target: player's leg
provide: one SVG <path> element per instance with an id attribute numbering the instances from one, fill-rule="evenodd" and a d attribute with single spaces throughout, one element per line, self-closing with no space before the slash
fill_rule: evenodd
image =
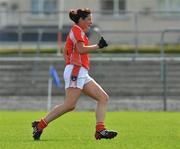
<path id="1" fill-rule="evenodd" d="M 81 93 L 81 89 L 75 88 L 69 88 L 67 89 L 66 90 L 66 95 L 64 103 L 60 105 L 56 105 L 52 110 L 53 111 L 49 112 L 45 118 L 40 120 L 41 121 L 34 121 L 32 124 L 33 130 L 34 128 L 33 132 L 33 136 L 34 140 L 39 140 L 43 130 L 49 123 L 62 115 L 68 112 L 73 110 L 75 108 L 77 101 L 78 100 Z"/>
<path id="2" fill-rule="evenodd" d="M 106 129 L 104 123 L 105 115 L 109 98 L 109 96 L 107 94 L 98 83 L 93 80 L 92 80 L 86 84 L 85 85 L 83 89 L 83 92 L 87 95 L 91 97 L 97 101 L 96 114 L 96 129 L 95 138 L 97 139 L 106 138 L 106 139 L 110 138 L 110 139 L 115 137 L 117 134 L 117 132 L 109 130 Z"/>
<path id="3" fill-rule="evenodd" d="M 47 123 L 49 123 L 65 113 L 70 111 L 74 110 L 75 106 L 76 106 L 77 100 L 78 100 L 81 93 L 81 89 L 75 88 L 70 88 L 66 89 L 66 95 L 64 103 L 60 105 L 56 105 L 53 109 L 44 119 Z"/>
<path id="4" fill-rule="evenodd" d="M 86 84 L 85 85 L 83 89 L 83 92 L 87 95 L 91 97 L 97 101 L 96 114 L 96 119 L 97 123 L 100 122 L 104 121 L 105 117 L 105 115 L 106 111 L 109 98 L 109 97 L 105 91 L 104 91 L 98 83 L 93 80 L 91 81 Z"/>

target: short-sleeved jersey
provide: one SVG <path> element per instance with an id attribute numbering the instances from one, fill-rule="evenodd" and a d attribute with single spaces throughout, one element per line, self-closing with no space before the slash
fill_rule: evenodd
<path id="1" fill-rule="evenodd" d="M 72 64 L 85 67 L 87 69 L 89 69 L 89 55 L 87 53 L 83 54 L 80 54 L 77 48 L 76 47 L 76 43 L 79 42 L 83 42 L 87 47 L 89 40 L 88 42 L 88 38 L 82 29 L 77 25 L 73 25 L 68 35 L 66 41 L 65 46 L 66 54 L 65 52 L 66 58 L 66 65 L 71 64 Z"/>

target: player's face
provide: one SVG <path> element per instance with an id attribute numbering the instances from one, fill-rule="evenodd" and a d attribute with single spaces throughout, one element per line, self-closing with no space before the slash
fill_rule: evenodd
<path id="1" fill-rule="evenodd" d="M 88 15 L 84 20 L 82 19 L 80 19 L 80 23 L 82 28 L 84 32 L 88 32 L 92 24 L 92 14 Z"/>

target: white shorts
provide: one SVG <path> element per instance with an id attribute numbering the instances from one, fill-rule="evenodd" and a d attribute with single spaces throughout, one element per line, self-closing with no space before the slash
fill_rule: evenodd
<path id="1" fill-rule="evenodd" d="M 69 64 L 71 65 L 67 65 L 65 68 L 64 73 L 65 89 L 69 88 L 70 87 L 78 88 L 83 89 L 84 85 L 93 80 L 94 79 L 90 77 L 88 73 L 88 70 L 83 67 L 80 68 L 78 76 L 76 83 L 73 82 L 75 81 L 71 81 L 71 74 L 73 67 L 73 65 Z"/>

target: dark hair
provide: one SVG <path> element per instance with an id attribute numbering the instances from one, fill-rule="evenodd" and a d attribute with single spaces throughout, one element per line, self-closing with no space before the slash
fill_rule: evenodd
<path id="1" fill-rule="evenodd" d="M 84 8 L 82 9 L 74 10 L 70 10 L 69 14 L 69 18 L 74 22 L 77 24 L 78 24 L 80 18 L 84 19 L 83 20 L 90 14 L 91 14 L 91 10 L 88 8 Z"/>

